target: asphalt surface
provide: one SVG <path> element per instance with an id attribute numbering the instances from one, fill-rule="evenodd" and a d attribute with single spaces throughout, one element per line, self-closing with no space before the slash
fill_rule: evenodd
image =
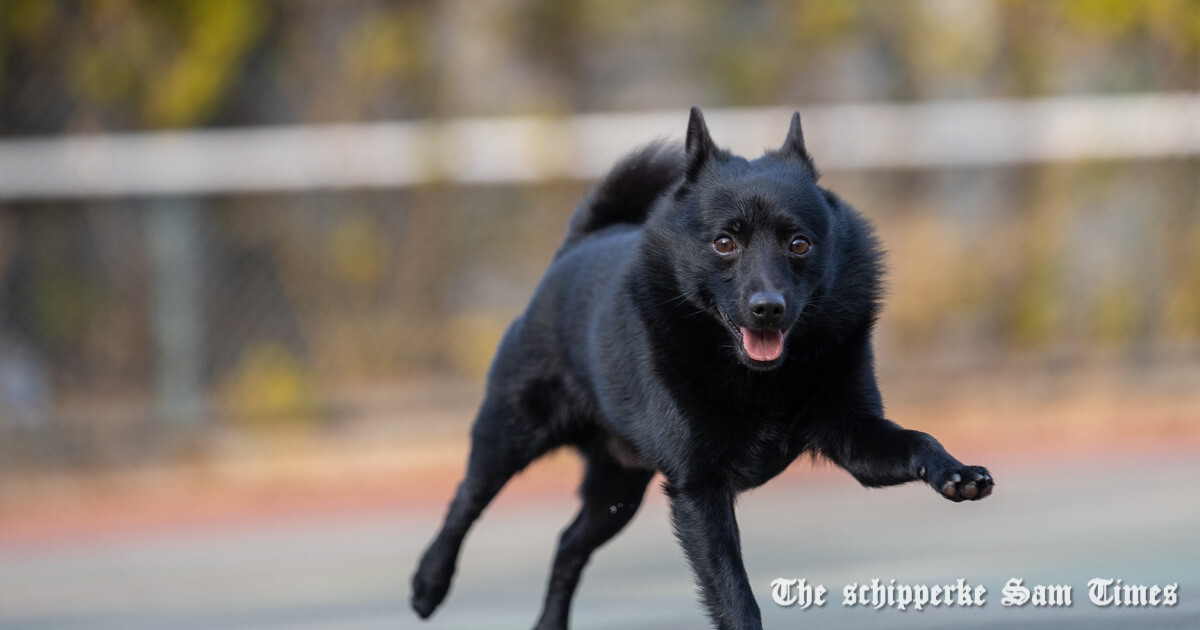
<path id="1" fill-rule="evenodd" d="M 739 511 L 746 562 L 768 628 L 1200 628 L 1200 494 L 1200 456 L 1179 448 L 1172 452 L 985 460 L 999 483 L 993 496 L 978 504 L 952 504 L 919 485 L 866 491 L 842 473 L 798 463 L 793 472 L 742 498 Z M 443 507 L 432 501 L 374 509 L 169 529 L 128 536 L 85 537 L 48 544 L 0 547 L 0 629 L 343 629 L 422 628 L 438 630 L 529 628 L 536 618 L 557 533 L 573 514 L 576 500 L 566 492 L 523 496 L 505 492 L 488 511 L 469 536 L 451 595 L 430 621 L 421 623 L 407 607 L 408 583 L 419 553 L 437 528 Z M 584 577 L 573 612 L 573 628 L 643 630 L 709 627 L 695 596 L 688 569 L 671 532 L 664 498 L 654 490 L 640 513 L 623 534 L 598 552 Z M 843 588 L 872 581 L 913 587 L 965 583 L 986 588 L 984 606 L 927 606 L 921 611 L 843 605 Z M 1090 602 L 1087 583 L 1094 578 L 1120 579 L 1124 585 L 1177 586 L 1177 604 L 1169 607 L 1100 607 Z M 1070 586 L 1070 607 L 1003 607 L 1003 587 L 1013 577 L 1026 586 Z M 826 587 L 826 605 L 805 610 L 773 603 L 771 582 L 779 577 Z M 534 467 L 517 485 L 548 471 Z"/>

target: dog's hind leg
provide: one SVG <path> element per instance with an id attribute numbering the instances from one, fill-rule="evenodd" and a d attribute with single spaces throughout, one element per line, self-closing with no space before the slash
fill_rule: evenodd
<path id="1" fill-rule="evenodd" d="M 412 607 L 421 618 L 428 618 L 440 604 L 448 592 L 461 546 L 469 528 L 508 480 L 551 447 L 547 440 L 531 430 L 529 435 L 515 435 L 513 428 L 521 425 L 522 412 L 506 407 L 490 396 L 483 403 L 473 429 L 472 445 L 466 475 L 449 507 L 443 526 L 422 557 L 412 581 Z"/>
<path id="2" fill-rule="evenodd" d="M 567 628 L 570 604 L 582 572 L 593 551 L 617 534 L 633 517 L 641 502 L 646 488 L 654 473 L 649 469 L 624 467 L 603 446 L 582 451 L 586 460 L 586 472 L 581 488 L 582 507 L 574 520 L 561 535 L 553 565 L 544 606 L 535 630 L 561 630 Z"/>

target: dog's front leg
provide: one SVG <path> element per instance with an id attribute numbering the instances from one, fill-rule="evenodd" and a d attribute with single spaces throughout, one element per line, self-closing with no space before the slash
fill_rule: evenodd
<path id="1" fill-rule="evenodd" d="M 948 453 L 936 439 L 923 432 L 905 429 L 886 419 L 872 416 L 847 419 L 838 426 L 838 430 L 826 435 L 820 448 L 823 453 L 849 472 L 864 485 L 873 487 L 893 485 L 918 480 L 925 481 L 946 498 L 954 501 L 977 500 L 990 496 L 995 482 L 985 467 L 965 465 Z"/>
<path id="2" fill-rule="evenodd" d="M 762 627 L 760 611 L 755 601 L 741 557 L 740 538 L 734 511 L 734 494 L 731 489 L 720 487 L 678 487 L 669 484 L 668 491 L 671 501 L 673 521 L 677 535 L 691 565 L 701 590 L 703 602 L 716 627 L 722 630 L 757 630 Z"/>

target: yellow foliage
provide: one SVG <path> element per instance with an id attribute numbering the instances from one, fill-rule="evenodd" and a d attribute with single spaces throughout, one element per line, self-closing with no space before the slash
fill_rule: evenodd
<path id="1" fill-rule="evenodd" d="M 1105 343 L 1116 343 L 1133 338 L 1136 326 L 1142 314 L 1143 304 L 1135 288 L 1128 283 L 1113 282 L 1108 286 L 1104 287 L 1097 296 L 1092 307 L 1093 333 L 1097 341 Z"/>
<path id="2" fill-rule="evenodd" d="M 792 8 L 791 25 L 796 37 L 802 41 L 818 44 L 842 38 L 856 25 L 864 8 L 862 4 L 843 0 L 817 0 L 809 2 L 797 3 Z"/>
<path id="3" fill-rule="evenodd" d="M 311 424 L 316 418 L 316 405 L 311 378 L 300 360 L 287 350 L 275 344 L 258 344 L 247 349 L 238 367 L 223 389 L 226 408 L 235 422 L 243 425 L 264 427 Z"/>
<path id="4" fill-rule="evenodd" d="M 1127 0 L 1070 0 L 1064 4 L 1064 12 L 1070 24 L 1082 27 L 1104 37 L 1113 37 L 1130 32 L 1141 20 L 1144 14 L 1146 3 Z"/>
<path id="5" fill-rule="evenodd" d="M 951 77 L 974 77 L 985 71 L 998 53 L 998 16 L 994 6 L 987 3 L 965 3 L 950 0 L 935 3 L 925 2 L 922 6 L 923 10 L 912 20 L 906 33 L 904 54 L 922 76 Z"/>
<path id="6" fill-rule="evenodd" d="M 5 0 L 3 4 L 4 22 L 5 30 L 9 30 L 16 38 L 26 41 L 33 41 L 43 36 L 54 15 L 54 4 L 43 0 Z"/>
<path id="7" fill-rule="evenodd" d="M 1200 0 L 1145 0 L 1144 5 L 1148 13 L 1148 21 L 1151 31 L 1171 45 L 1176 51 L 1184 54 L 1200 52 Z"/>
<path id="8" fill-rule="evenodd" d="M 1165 316 L 1166 320 L 1165 329 L 1175 337 L 1200 339 L 1200 248 L 1191 247 L 1175 275 L 1175 280 L 1169 288 Z M 1200 223 L 1196 223 L 1188 232 L 1185 242 L 1200 243 Z"/>
<path id="9" fill-rule="evenodd" d="M 467 376 L 482 376 L 486 374 L 493 356 L 506 330 L 507 320 L 500 316 L 475 313 L 457 316 L 449 322 L 446 333 L 448 357 L 456 371 Z"/>
<path id="10" fill-rule="evenodd" d="M 147 94 L 145 117 L 150 124 L 158 126 L 179 126 L 201 123 L 216 110 L 221 98 L 230 87 L 238 66 L 236 62 L 247 52 L 265 25 L 267 14 L 262 2 L 238 0 L 206 0 L 179 5 L 186 8 L 183 23 L 182 44 Z"/>
<path id="11" fill-rule="evenodd" d="M 81 5 L 77 42 L 67 48 L 67 77 L 76 94 L 86 102 L 125 109 L 140 114 L 143 123 L 153 127 L 189 126 L 206 123 L 217 111 L 241 69 L 240 60 L 258 40 L 267 23 L 269 6 L 258 0 L 206 0 L 202 2 L 165 3 L 142 0 L 104 0 Z M 43 7 L 54 7 L 54 2 L 34 2 Z"/>
<path id="12" fill-rule="evenodd" d="M 368 14 L 358 27 L 347 34 L 341 43 L 342 65 L 345 72 L 358 76 L 371 83 L 387 83 L 388 78 L 415 73 L 423 62 L 422 57 L 426 36 L 420 16 L 412 13 L 398 10 L 379 14 Z"/>
<path id="13" fill-rule="evenodd" d="M 377 284 L 382 270 L 385 246 L 377 225 L 368 219 L 361 217 L 348 217 L 342 219 L 333 230 L 330 246 L 330 258 L 332 262 L 332 268 L 340 280 L 351 283 L 358 288 L 372 288 Z"/>
<path id="14" fill-rule="evenodd" d="M 1035 346 L 1048 340 L 1054 332 L 1061 315 L 1062 305 L 1057 293 L 1056 268 L 1044 261 L 1033 264 L 1022 282 L 1020 289 L 1015 297 L 1011 316 L 1010 329 L 1014 342 L 1028 346 Z"/>
<path id="15" fill-rule="evenodd" d="M 143 81 L 147 63 L 155 57 L 155 27 L 131 3 L 120 1 L 96 3 L 91 8 L 87 27 L 92 44 L 73 48 L 70 66 L 72 83 L 82 98 L 92 103 L 121 106 L 135 99 Z"/>
<path id="16" fill-rule="evenodd" d="M 886 226 L 889 271 L 886 302 L 888 326 L 893 326 L 903 340 L 910 341 L 926 338 L 943 322 L 945 314 L 959 311 L 964 304 L 978 299 L 981 272 L 979 268 L 966 262 L 972 259 L 963 236 L 951 223 L 924 215 L 900 220 Z"/>

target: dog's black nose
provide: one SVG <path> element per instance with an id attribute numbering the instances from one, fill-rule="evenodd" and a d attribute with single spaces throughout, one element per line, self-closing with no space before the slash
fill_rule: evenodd
<path id="1" fill-rule="evenodd" d="M 755 324 L 762 327 L 776 327 L 783 315 L 786 307 L 784 297 L 778 293 L 768 292 L 756 292 L 750 296 L 749 301 L 750 310 Z"/>

